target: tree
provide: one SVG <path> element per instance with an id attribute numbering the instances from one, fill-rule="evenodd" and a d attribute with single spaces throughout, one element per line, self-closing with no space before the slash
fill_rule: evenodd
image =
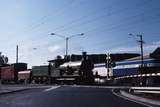
<path id="1" fill-rule="evenodd" d="M 0 51 L 0 63 L 1 67 L 3 64 L 7 64 L 8 62 L 8 57 L 7 57 L 3 55 L 2 54 Z"/>

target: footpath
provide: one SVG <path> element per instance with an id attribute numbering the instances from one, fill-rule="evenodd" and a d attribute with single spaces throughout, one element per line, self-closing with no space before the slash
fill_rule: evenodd
<path id="1" fill-rule="evenodd" d="M 6 94 L 11 93 L 18 92 L 31 89 L 40 88 L 49 88 L 53 87 L 53 85 L 49 85 L 37 84 L 30 84 L 26 85 L 0 85 L 0 96 L 2 94 Z"/>
<path id="2" fill-rule="evenodd" d="M 138 103 L 149 106 L 149 107 L 160 106 L 160 100 L 159 96 L 160 98 L 160 92 L 159 94 L 160 90 L 159 92 L 160 87 L 134 87 L 129 89 L 135 89 L 130 92 L 130 90 L 119 90 L 118 92 L 121 98 L 122 97 L 126 99 L 127 97 L 127 99 L 135 102 Z"/>
<path id="3" fill-rule="evenodd" d="M 16 86 L 8 86 L 0 85 L 0 96 L 2 94 L 6 94 L 16 92 L 27 90 L 30 89 L 28 87 L 24 87 Z"/>

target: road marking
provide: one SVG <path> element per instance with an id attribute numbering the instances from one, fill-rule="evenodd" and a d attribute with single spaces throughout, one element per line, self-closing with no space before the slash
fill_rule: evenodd
<path id="1" fill-rule="evenodd" d="M 59 88 L 61 86 L 52 86 L 52 87 L 44 90 L 44 92 L 46 92 Z"/>
<path id="2" fill-rule="evenodd" d="M 76 87 L 89 88 L 101 88 L 114 89 L 112 88 L 116 89 L 118 88 L 119 89 L 125 89 L 130 87 L 126 86 L 98 86 L 84 85 L 75 85 L 70 87 Z M 67 85 L 66 84 L 66 86 L 67 86 Z"/>
<path id="3" fill-rule="evenodd" d="M 116 96 L 122 98 L 126 100 L 128 100 L 132 102 L 136 102 L 135 103 L 143 105 L 149 107 L 155 107 L 153 106 L 139 101 L 134 100 L 130 98 L 125 97 L 114 92 L 114 89 L 112 89 L 112 93 Z"/>

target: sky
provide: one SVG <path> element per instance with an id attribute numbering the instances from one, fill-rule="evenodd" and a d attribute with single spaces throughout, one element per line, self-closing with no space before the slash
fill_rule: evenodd
<path id="1" fill-rule="evenodd" d="M 0 44 L 0 50 L 4 56 L 8 56 L 9 60 L 9 63 L 14 63 L 16 58 L 16 45 L 20 46 L 19 47 L 19 62 L 25 62 L 29 64 L 29 66 L 47 64 L 47 61 L 53 59 L 58 55 L 65 55 L 65 39 L 58 36 L 59 35 L 66 37 L 68 37 L 82 33 L 85 35 L 81 36 L 76 36 L 69 39 L 69 54 L 81 54 L 83 50 L 89 53 L 89 54 L 94 53 L 133 53 L 140 53 L 139 43 L 136 41 L 140 39 L 135 35 L 143 35 L 144 45 L 144 50 L 145 54 L 150 53 L 160 45 L 160 10 L 160 1 L 158 0 L 0 0 L 0 37 L 1 35 Z M 56 35 L 49 35 L 54 32 Z M 129 33 L 134 34 L 130 37 Z"/>

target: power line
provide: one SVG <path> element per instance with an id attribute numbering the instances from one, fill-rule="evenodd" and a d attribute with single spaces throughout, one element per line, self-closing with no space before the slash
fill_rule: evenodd
<path id="1" fill-rule="evenodd" d="M 99 19 L 105 18 L 107 16 L 112 16 L 118 13 L 121 13 L 122 11 L 126 11 L 130 10 L 130 7 L 125 7 L 127 8 L 123 8 L 117 11 L 115 11 L 110 14 L 106 13 L 108 14 L 101 15 L 89 20 L 85 21 L 83 21 L 77 25 L 78 24 L 74 25 L 73 24 L 75 23 L 70 23 L 72 24 L 68 23 L 68 27 L 69 26 L 71 27 L 64 28 L 64 25 L 62 28 L 64 29 L 59 28 L 61 29 L 57 29 L 57 33 L 58 31 L 61 32 L 59 31 L 64 31 L 68 29 L 70 29 L 76 26 L 79 27 L 80 27 L 87 24 L 94 22 L 99 21 Z M 151 1 L 149 0 L 148 1 L 135 4 L 135 6 L 140 7 L 141 9 L 142 5 L 145 5 L 149 3 Z M 87 17 L 83 17 L 84 19 Z M 138 9 L 137 7 L 136 9 Z"/>
<path id="2" fill-rule="evenodd" d="M 53 16 L 53 12 L 49 13 L 45 15 L 40 18 L 38 18 L 40 19 L 36 21 L 39 22 L 34 24 L 35 23 L 33 23 L 23 29 L 26 29 L 22 32 L 25 33 L 30 32 L 40 27 L 46 23 L 48 21 L 52 19 L 47 19 L 57 15 L 58 14 L 63 14 L 64 13 L 66 9 L 68 9 L 70 5 L 71 5 L 76 1 L 74 0 L 70 0 L 69 2 L 63 5 L 59 8 L 57 8 L 55 13 Z"/>
<path id="3" fill-rule="evenodd" d="M 90 48 L 91 50 L 95 50 L 95 49 L 101 49 L 101 47 L 99 47 L 99 46 L 107 46 L 105 47 L 106 50 L 107 48 L 113 48 L 113 47 L 116 47 L 121 45 L 125 45 L 131 42 L 131 41 L 128 40 L 128 41 L 123 41 L 116 44 L 113 44 L 108 46 L 108 44 L 104 44 L 103 42 L 102 44 L 99 45 L 96 45 L 96 47 Z M 98 46 L 98 47 L 97 47 Z"/>
<path id="4" fill-rule="evenodd" d="M 97 11 L 93 11 L 91 12 L 86 15 L 82 16 L 77 19 L 71 21 L 65 24 L 55 28 L 52 30 L 57 30 L 62 29 L 69 25 L 72 25 L 78 22 L 83 19 L 87 19 L 86 18 L 91 16 L 89 15 L 97 14 Z M 102 11 L 104 11 L 110 7 L 112 6 L 110 6 L 111 4 L 108 6 L 104 7 L 99 10 L 100 11 L 104 10 Z M 120 2 L 119 0 L 118 4 Z"/>
<path id="5" fill-rule="evenodd" d="M 114 26 L 114 24 L 99 26 L 101 27 L 96 27 L 85 32 L 83 33 L 89 33 L 97 31 L 97 29 L 104 30 L 106 31 L 106 29 L 109 30 L 115 29 L 115 28 L 124 26 L 123 23 L 124 25 L 124 21 L 126 21 L 127 23 L 127 21 L 131 23 L 129 23 L 126 25 L 138 24 L 135 22 L 139 21 L 138 23 L 144 22 L 144 20 L 139 19 L 134 21 L 134 22 L 130 22 L 130 19 L 132 19 L 134 17 L 135 20 L 136 18 L 136 17 L 140 16 L 144 14 L 145 14 L 145 12 L 143 13 L 138 14 L 131 16 L 127 17 L 119 21 L 121 22 L 118 26 Z M 112 26 L 113 27 L 107 28 L 104 27 L 107 26 Z M 154 19 L 152 17 L 149 19 Z M 155 16 L 157 16 L 156 14 Z M 159 13 L 158 14 L 159 16 Z M 127 26 L 125 26 L 125 27 L 126 27 Z M 105 29 L 102 29 L 103 28 Z"/>
<path id="6" fill-rule="evenodd" d="M 105 45 L 107 44 L 103 44 L 106 43 L 104 42 L 105 43 L 101 42 L 100 45 L 104 46 Z M 94 44 L 94 46 L 98 46 L 97 45 Z M 150 18 L 148 19 L 152 19 L 154 18 Z M 136 24 L 135 21 L 134 23 Z M 142 22 L 141 20 L 140 22 Z M 98 48 L 100 47 L 96 47 Z M 137 21 L 136 20 L 136 22 L 137 22 Z M 117 26 L 116 25 L 116 27 L 117 27 Z M 114 27 L 114 29 L 115 29 L 115 28 Z M 92 45 L 93 45 L 93 44 L 92 43 Z M 95 47 L 94 48 L 95 50 Z"/>
<path id="7" fill-rule="evenodd" d="M 111 29 L 115 29 L 116 27 L 120 27 L 121 26 L 121 24 L 119 26 L 115 26 L 109 29 L 110 31 Z M 135 16 L 131 16 L 131 17 L 135 17 Z M 137 14 L 136 16 L 138 16 Z M 133 23 L 132 21 L 131 23 Z M 135 22 L 134 24 L 136 24 Z M 142 15 L 142 14 L 139 14 Z M 119 21 L 122 22 L 122 21 Z M 125 20 L 127 20 L 125 19 Z M 128 19 L 128 18 L 127 19 Z M 136 21 L 135 21 L 136 22 Z M 123 23 L 122 23 L 123 24 Z M 113 24 L 112 25 L 113 25 Z"/>
<path id="8" fill-rule="evenodd" d="M 89 24 L 91 22 L 95 20 L 95 22 L 97 18 L 101 18 L 102 17 L 97 17 L 95 18 L 94 19 L 94 20 L 93 19 L 89 21 L 88 22 Z M 147 3 L 148 1 L 146 2 L 145 3 L 143 2 L 139 4 L 143 4 L 143 5 Z M 124 10 L 128 10 L 126 7 L 125 9 L 121 9 Z M 87 22 L 86 20 L 86 22 L 83 24 L 87 24 Z M 107 7 L 106 6 L 106 8 L 107 8 Z M 115 11 L 115 13 L 116 13 L 116 12 Z M 118 11 L 118 13 L 119 13 L 119 12 Z M 112 14 L 113 16 L 113 13 Z M 82 18 L 82 17 L 81 16 L 81 18 Z M 74 22 L 74 21 L 73 20 L 73 22 Z"/>
<path id="9" fill-rule="evenodd" d="M 93 49 L 95 50 L 95 49 L 100 49 L 100 47 L 99 46 L 107 46 L 108 49 L 109 47 L 113 47 L 113 46 L 120 46 L 121 45 L 127 44 L 130 43 L 131 41 L 127 41 L 125 42 L 124 41 L 120 43 L 117 44 L 111 45 L 108 47 L 107 45 L 109 44 L 106 45 L 106 44 L 103 44 L 108 42 L 101 42 L 101 43 L 99 43 L 101 45 L 95 44 L 94 43 L 90 45 L 93 45 L 97 47 L 93 47 Z M 149 16 L 149 19 L 153 19 L 153 17 L 150 18 Z M 141 20 L 140 22 L 142 22 Z M 92 50 L 92 48 L 90 48 Z M 156 15 L 155 15 L 156 16 Z M 134 22 L 135 23 L 135 22 Z M 87 44 L 88 45 L 88 44 Z M 98 46 L 98 47 L 97 46 Z"/>
<path id="10" fill-rule="evenodd" d="M 116 27 L 118 26 L 113 26 Z M 114 29 L 115 29 L 115 28 L 114 27 Z"/>

